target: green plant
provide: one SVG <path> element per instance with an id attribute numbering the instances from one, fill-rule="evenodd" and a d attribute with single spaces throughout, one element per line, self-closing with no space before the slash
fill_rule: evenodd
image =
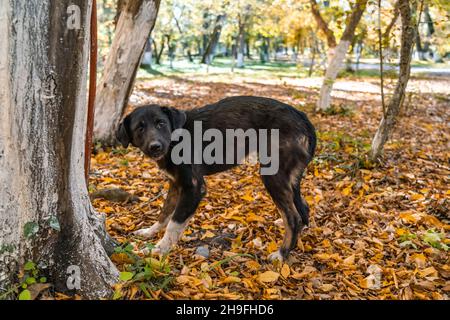
<path id="1" fill-rule="evenodd" d="M 124 166 L 128 166 L 129 165 L 129 161 L 126 159 L 124 159 L 120 161 L 120 164 Z"/>
<path id="2" fill-rule="evenodd" d="M 47 284 L 47 279 L 38 268 L 37 264 L 31 261 L 27 261 L 23 266 L 23 270 L 18 277 L 19 281 L 11 286 L 11 287 L 0 295 L 0 300 L 7 299 L 13 295 L 19 300 L 29 300 L 33 299 L 32 294 L 30 289 L 34 286 L 36 288 L 40 283 L 41 287 L 40 291 L 49 287 L 49 285 L 42 287 L 42 284 Z M 35 289 L 35 294 L 36 296 L 36 291 Z"/>
<path id="3" fill-rule="evenodd" d="M 150 257 L 142 258 L 133 252 L 134 247 L 130 244 L 125 244 L 120 247 L 116 248 L 115 253 L 120 254 L 125 254 L 128 258 L 129 263 L 125 264 L 119 278 L 124 285 L 117 289 L 114 294 L 113 299 L 118 299 L 122 298 L 122 288 L 134 285 L 138 287 L 143 294 L 148 298 L 152 297 L 148 291 L 165 290 L 171 282 L 172 278 L 170 275 L 171 269 L 167 259 L 167 255 L 163 255 L 160 260 Z M 154 248 L 153 244 L 147 244 L 147 248 L 149 251 L 151 257 L 151 252 Z"/>
<path id="4" fill-rule="evenodd" d="M 440 232 L 435 231 L 435 229 L 428 229 L 421 237 L 423 242 L 437 249 L 443 250 L 446 251 L 449 249 L 449 246 L 444 243 L 445 235 L 443 232 L 439 233 Z"/>
<path id="5" fill-rule="evenodd" d="M 129 151 L 127 149 L 121 148 L 113 148 L 111 151 L 112 154 L 115 155 L 126 155 Z"/>
<path id="6" fill-rule="evenodd" d="M 417 236 L 408 232 L 406 233 L 401 235 L 399 239 L 400 244 L 400 247 L 412 247 L 415 249 L 417 249 L 417 245 L 411 240 L 417 239 Z"/>
<path id="7" fill-rule="evenodd" d="M 335 115 L 346 116 L 350 117 L 354 115 L 354 113 L 353 109 L 347 106 L 341 105 L 331 105 L 330 108 L 326 109 L 324 112 L 324 114 L 329 115 Z"/>

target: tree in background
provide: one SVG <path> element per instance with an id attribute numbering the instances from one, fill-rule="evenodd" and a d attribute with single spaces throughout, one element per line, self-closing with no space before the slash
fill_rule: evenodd
<path id="1" fill-rule="evenodd" d="M 105 230 L 104 220 L 95 213 L 90 203 L 84 177 L 84 141 L 87 119 L 87 103 L 86 99 L 90 12 L 92 1 L 78 0 L 32 0 L 19 3 L 0 0 L 0 29 L 7 31 L 0 33 L 0 112 L 0 217 L 0 292 L 10 288 L 19 271 L 27 261 L 33 261 L 47 276 L 58 291 L 72 290 L 85 298 L 109 297 L 111 287 L 118 279 L 118 271 L 107 256 L 112 253 L 114 245 Z M 74 4 L 80 9 L 80 24 L 69 28 L 67 24 L 70 18 L 68 8 Z M 66 287 L 70 269 L 79 280 L 79 288 L 74 277 L 73 287 Z M 32 283 L 27 290 L 33 288 Z"/>
<path id="2" fill-rule="evenodd" d="M 102 77 L 97 87 L 96 110 L 94 128 L 94 139 L 105 145 L 112 145 L 116 144 L 115 135 L 116 128 L 124 112 L 130 94 L 132 90 L 135 78 L 146 43 L 154 26 L 159 8 L 160 0 L 128 0 L 124 6 L 118 20 L 114 39 L 105 66 Z"/>
<path id="3" fill-rule="evenodd" d="M 401 19 L 402 27 L 400 57 L 399 66 L 400 64 L 399 76 L 395 90 L 383 116 L 377 131 L 372 141 L 371 154 L 371 159 L 375 160 L 381 155 L 384 146 L 389 137 L 392 132 L 399 114 L 401 105 L 404 98 L 407 84 L 409 80 L 410 74 L 412 51 L 417 30 L 417 26 L 412 16 L 412 10 L 408 0 L 399 0 L 399 5 L 398 6 Z"/>
<path id="4" fill-rule="evenodd" d="M 339 43 L 332 50 L 320 92 L 316 110 L 324 111 L 330 108 L 331 100 L 331 92 L 339 71 L 340 71 L 351 42 L 354 36 L 355 30 L 359 22 L 366 7 L 368 0 L 356 0 L 356 2 L 351 10 L 351 14 L 347 17 L 345 29 Z M 312 11 L 320 28 L 326 33 L 329 46 L 335 45 L 335 40 L 331 36 L 331 32 L 321 17 L 317 9 L 313 9 L 315 6 L 315 0 L 311 0 L 312 4 Z"/>
<path id="5" fill-rule="evenodd" d="M 207 46 L 202 58 L 201 63 L 210 64 L 212 61 L 217 45 L 219 42 L 220 37 L 224 21 L 226 16 L 224 14 L 220 14 L 216 17 L 216 21 Z"/>

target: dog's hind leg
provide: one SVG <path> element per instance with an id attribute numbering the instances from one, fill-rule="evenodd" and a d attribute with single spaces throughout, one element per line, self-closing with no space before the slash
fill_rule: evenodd
<path id="1" fill-rule="evenodd" d="M 291 250 L 296 247 L 298 234 L 301 228 L 301 219 L 294 202 L 294 191 L 291 184 L 289 182 L 289 175 L 279 172 L 278 174 L 271 176 L 263 174 L 262 179 L 265 186 L 281 214 L 284 222 L 285 230 L 284 238 L 281 246 L 279 250 L 269 255 L 269 260 L 278 260 L 282 261 L 287 259 Z"/>
<path id="2" fill-rule="evenodd" d="M 172 183 L 170 183 L 169 190 L 162 209 L 157 222 L 154 223 L 150 228 L 146 228 L 135 231 L 133 234 L 144 238 L 149 239 L 153 237 L 161 230 L 166 227 L 175 209 L 178 200 L 179 194 L 178 188 Z"/>
<path id="3" fill-rule="evenodd" d="M 297 181 L 294 181 L 292 185 L 293 190 L 294 202 L 294 203 L 302 221 L 302 227 L 304 226 L 308 226 L 309 224 L 309 207 L 307 203 L 304 199 L 301 194 L 301 189 L 300 187 L 302 178 L 303 170 L 298 176 Z"/>

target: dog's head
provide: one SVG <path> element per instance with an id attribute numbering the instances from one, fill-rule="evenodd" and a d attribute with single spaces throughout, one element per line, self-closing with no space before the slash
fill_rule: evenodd
<path id="1" fill-rule="evenodd" d="M 156 160 L 161 159 L 168 152 L 171 141 L 171 135 L 172 131 L 183 127 L 186 121 L 186 113 L 174 108 L 155 105 L 148 105 L 139 107 L 129 114 L 125 118 L 119 125 L 116 135 L 117 140 L 126 148 L 130 143 L 134 146 L 139 148 L 148 156 Z"/>

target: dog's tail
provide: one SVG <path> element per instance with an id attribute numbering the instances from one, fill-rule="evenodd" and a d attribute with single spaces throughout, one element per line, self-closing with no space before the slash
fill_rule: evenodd
<path id="1" fill-rule="evenodd" d="M 308 154 L 308 163 L 312 160 L 314 156 L 317 143 L 316 131 L 314 126 L 313 125 L 309 120 L 305 113 L 292 107 L 292 109 L 296 115 L 300 118 L 300 122 L 303 127 L 304 136 L 305 136 L 308 141 L 308 146 L 307 150 Z"/>

